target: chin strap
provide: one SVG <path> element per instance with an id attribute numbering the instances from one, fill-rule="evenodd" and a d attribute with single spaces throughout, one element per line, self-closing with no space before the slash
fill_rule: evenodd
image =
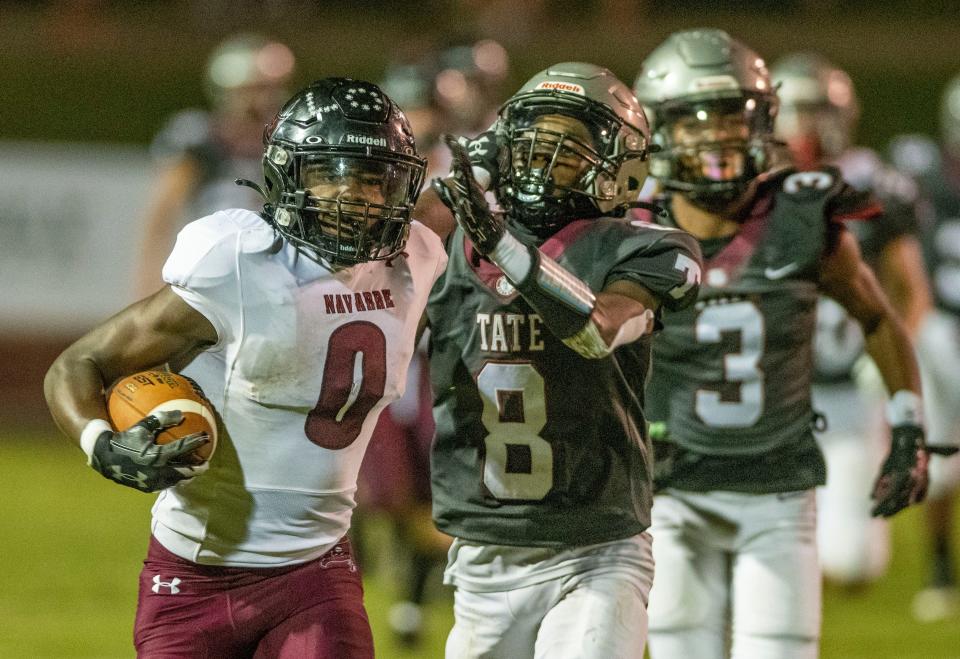
<path id="1" fill-rule="evenodd" d="M 260 185 L 253 181 L 246 179 L 240 178 L 236 178 L 234 181 L 235 184 L 239 186 L 251 188 L 265 199 L 267 199 L 267 194 Z"/>
<path id="2" fill-rule="evenodd" d="M 624 204 L 624 213 L 627 210 L 636 208 L 646 210 L 652 214 L 655 217 L 662 220 L 669 220 L 669 214 L 665 208 L 659 204 L 637 200 Z"/>

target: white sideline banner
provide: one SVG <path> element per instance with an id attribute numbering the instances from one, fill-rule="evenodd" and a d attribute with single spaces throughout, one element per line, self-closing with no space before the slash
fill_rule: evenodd
<path id="1" fill-rule="evenodd" d="M 140 246 L 143 218 L 153 165 L 145 148 L 84 144 L 55 144 L 0 141 L 0 331 L 4 333 L 78 334 L 134 301 L 133 265 Z"/>

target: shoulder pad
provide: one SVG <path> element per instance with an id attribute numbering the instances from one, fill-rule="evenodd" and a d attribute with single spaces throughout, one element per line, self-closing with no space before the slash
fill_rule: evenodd
<path id="1" fill-rule="evenodd" d="M 882 161 L 879 155 L 871 149 L 864 147 L 857 147 L 846 152 L 836 163 L 848 183 L 859 190 L 869 190 L 882 202 L 891 201 L 902 204 L 911 204 L 916 202 L 919 193 L 917 184 L 908 176 Z"/>
<path id="2" fill-rule="evenodd" d="M 874 218 L 882 213 L 882 207 L 870 192 L 857 190 L 844 179 L 839 169 L 832 166 L 824 166 L 818 169 L 806 171 L 790 171 L 783 176 L 780 186 L 781 194 L 785 194 L 797 201 L 820 203 L 824 204 L 824 216 L 832 221 L 859 220 Z"/>
<path id="3" fill-rule="evenodd" d="M 829 195 L 845 185 L 842 175 L 836 167 L 826 166 L 816 170 L 798 171 L 785 172 L 779 188 L 786 194 L 808 197 L 817 197 Z"/>
<path id="4" fill-rule="evenodd" d="M 858 189 L 869 189 L 874 187 L 877 175 L 884 166 L 878 154 L 871 149 L 864 147 L 857 147 L 846 150 L 834 163 L 840 171 L 847 182 Z"/>
<path id="5" fill-rule="evenodd" d="M 188 109 L 173 115 L 155 137 L 150 147 L 150 154 L 157 159 L 165 159 L 177 157 L 203 149 L 211 138 L 210 119 L 208 113 L 195 109 Z"/>
<path id="6" fill-rule="evenodd" d="M 696 300 L 702 268 L 702 257 L 700 245 L 694 237 L 682 229 L 635 220 L 619 223 L 622 233 L 617 242 L 617 262 L 611 270 L 609 279 L 626 278 L 639 282 L 659 298 L 666 308 L 675 310 L 684 308 Z"/>
<path id="7" fill-rule="evenodd" d="M 874 182 L 874 191 L 881 200 L 891 200 L 906 205 L 918 203 L 920 194 L 918 185 L 915 180 L 889 166 L 884 166 L 877 172 Z"/>
<path id="8" fill-rule="evenodd" d="M 237 254 L 242 253 L 256 253 L 266 251 L 274 247 L 279 240 L 278 234 L 258 214 L 242 209 L 229 209 L 201 218 L 185 226 L 179 233 L 173 250 L 163 268 L 163 279 L 169 284 L 187 288 L 201 288 L 213 285 L 234 274 Z"/>

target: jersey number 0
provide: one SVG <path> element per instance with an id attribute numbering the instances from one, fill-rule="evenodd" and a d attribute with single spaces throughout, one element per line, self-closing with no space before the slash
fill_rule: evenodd
<path id="1" fill-rule="evenodd" d="M 329 338 L 320 395 L 316 406 L 308 413 L 305 425 L 305 434 L 314 443 L 324 448 L 335 450 L 346 448 L 356 440 L 370 411 L 384 396 L 386 380 L 386 338 L 379 326 L 366 321 L 354 321 L 337 328 Z"/>

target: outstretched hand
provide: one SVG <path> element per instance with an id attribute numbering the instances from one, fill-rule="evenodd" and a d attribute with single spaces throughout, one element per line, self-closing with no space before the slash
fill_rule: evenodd
<path id="1" fill-rule="evenodd" d="M 458 224 L 481 254 L 487 255 L 492 252 L 506 231 L 505 223 L 502 217 L 491 211 L 480 186 L 475 179 L 472 165 L 465 147 L 453 136 L 445 135 L 444 140 L 452 154 L 451 175 L 444 179 L 433 179 L 432 186 L 442 201 L 451 211 Z"/>

